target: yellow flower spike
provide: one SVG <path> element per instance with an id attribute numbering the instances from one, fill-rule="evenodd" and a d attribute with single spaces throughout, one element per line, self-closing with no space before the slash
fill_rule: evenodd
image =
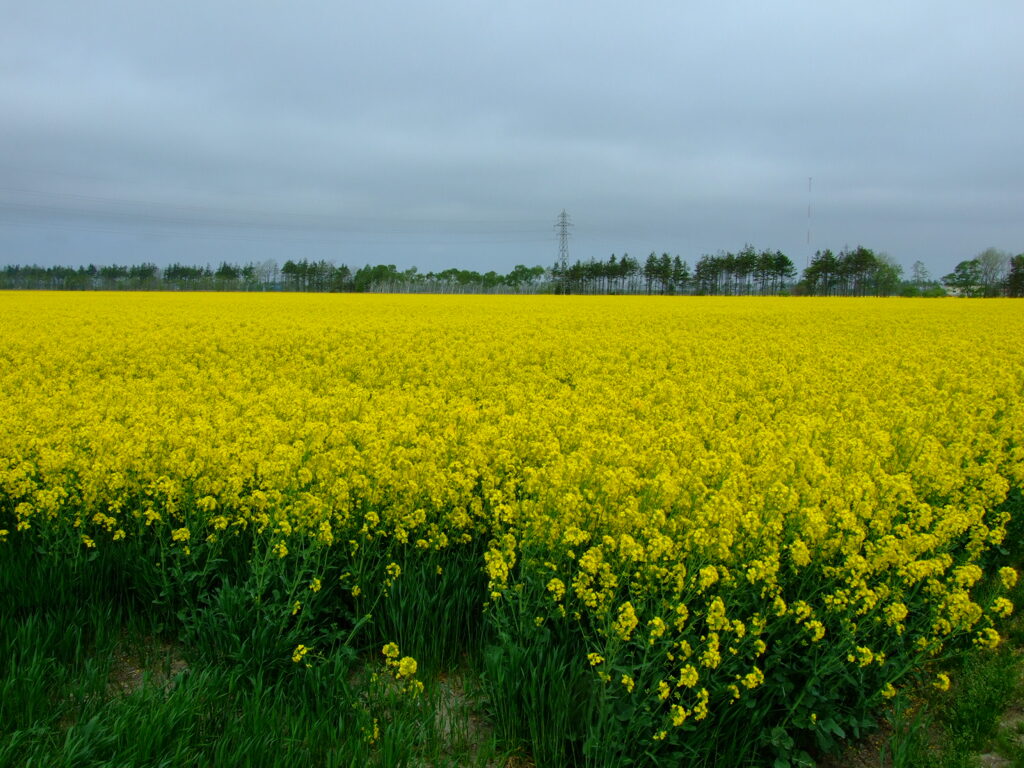
<path id="1" fill-rule="evenodd" d="M 364 730 L 364 734 L 366 735 L 368 743 L 373 744 L 378 743 L 380 736 L 380 728 L 378 718 L 373 718 L 372 723 L 372 728 L 369 730 Z"/>
<path id="2" fill-rule="evenodd" d="M 700 569 L 698 576 L 698 586 L 701 591 L 705 590 L 719 580 L 719 572 L 713 564 Z"/>
<path id="3" fill-rule="evenodd" d="M 722 660 L 718 633 L 711 633 L 707 636 L 705 649 L 700 656 L 700 663 L 704 666 L 711 669 L 717 668 Z"/>
<path id="4" fill-rule="evenodd" d="M 908 608 L 903 602 L 895 601 L 886 607 L 884 611 L 885 619 L 886 623 L 890 626 L 897 627 L 897 631 L 901 633 L 903 629 L 900 623 L 908 616 L 909 612 Z"/>
<path id="5" fill-rule="evenodd" d="M 563 599 L 565 592 L 565 583 L 560 579 L 556 577 L 549 580 L 547 584 L 546 589 L 552 596 L 555 601 L 560 601 Z"/>
<path id="6" fill-rule="evenodd" d="M 731 623 L 726 617 L 726 611 L 724 603 L 720 597 L 716 596 L 708 606 L 706 613 L 706 621 L 708 628 L 714 631 L 729 631 L 731 628 Z"/>
<path id="7" fill-rule="evenodd" d="M 816 643 L 820 641 L 826 635 L 826 630 L 823 624 L 816 619 L 806 623 L 806 628 L 810 634 L 811 642 Z"/>
<path id="8" fill-rule="evenodd" d="M 692 708 L 692 713 L 696 721 L 700 721 L 706 718 L 710 714 L 708 705 L 709 699 L 709 693 L 706 688 L 701 688 L 697 694 L 697 704 Z"/>
<path id="9" fill-rule="evenodd" d="M 765 682 L 765 678 L 762 670 L 755 666 L 751 671 L 751 672 L 743 676 L 741 683 L 745 688 L 750 689 L 756 688 Z"/>
<path id="10" fill-rule="evenodd" d="M 399 659 L 397 675 L 400 678 L 410 678 L 416 674 L 418 666 L 416 660 L 408 655 Z"/>
<path id="11" fill-rule="evenodd" d="M 974 643 L 977 647 L 985 649 L 995 649 L 1001 642 L 1001 638 L 999 634 L 995 629 L 989 627 L 981 630 L 974 639 Z"/>
<path id="12" fill-rule="evenodd" d="M 1013 567 L 1001 567 L 998 572 L 999 577 L 1002 584 L 1005 589 L 1012 589 L 1018 583 L 1018 573 Z"/>
<path id="13" fill-rule="evenodd" d="M 688 607 L 684 604 L 680 603 L 674 608 L 676 615 L 673 624 L 676 630 L 681 632 L 685 626 L 689 616 L 689 612 Z"/>
<path id="14" fill-rule="evenodd" d="M 847 661 L 851 663 L 856 663 L 861 667 L 865 667 L 871 664 L 875 659 L 875 655 L 869 648 L 862 646 L 858 646 L 855 650 L 847 655 Z"/>
<path id="15" fill-rule="evenodd" d="M 679 677 L 677 683 L 677 687 L 684 687 L 691 688 L 695 686 L 699 679 L 699 674 L 696 668 L 692 664 L 688 664 L 680 669 Z"/>
<path id="16" fill-rule="evenodd" d="M 639 620 L 631 602 L 626 602 L 620 608 L 617 619 L 614 623 L 613 628 L 620 639 L 624 641 L 629 641 L 633 632 L 639 623 Z"/>
<path id="17" fill-rule="evenodd" d="M 655 640 L 663 636 L 667 630 L 667 626 L 663 619 L 657 616 L 648 621 L 650 645 L 651 643 L 653 645 Z"/>
<path id="18" fill-rule="evenodd" d="M 811 556 L 810 551 L 806 544 L 803 540 L 798 539 L 789 546 L 790 555 L 795 566 L 803 568 L 811 563 Z"/>
<path id="19" fill-rule="evenodd" d="M 1005 597 L 997 597 L 992 604 L 990 610 L 997 615 L 1004 618 L 1008 617 L 1013 613 L 1014 607 L 1013 603 Z"/>

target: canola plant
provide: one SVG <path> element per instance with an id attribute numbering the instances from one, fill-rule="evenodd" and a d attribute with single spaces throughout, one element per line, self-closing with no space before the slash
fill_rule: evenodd
<path id="1" fill-rule="evenodd" d="M 269 562 L 305 561 L 303 588 L 287 598 L 293 615 L 329 599 L 353 609 L 388 600 L 424 557 L 440 577 L 450 559 L 480 575 L 475 604 L 501 638 L 508 669 L 517 663 L 507 649 L 558 647 L 592 703 L 562 740 L 585 740 L 593 763 L 614 764 L 606 749 L 649 755 L 687 748 L 705 728 L 770 726 L 764 742 L 798 730 L 826 743 L 849 719 L 851 690 L 867 706 L 891 694 L 915 670 L 964 644 L 994 648 L 1018 572 L 995 560 L 1012 522 L 1003 501 L 1024 482 L 1024 318 L 1013 301 L 727 298 L 5 293 L 0 302 L 0 547 L 31 539 L 69 557 L 151 541 L 181 566 L 239 542 Z M 492 669 L 495 697 L 525 695 Z M 313 642 L 295 648 L 292 661 L 315 664 Z M 389 642 L 383 655 L 398 668 L 398 646 Z M 403 657 L 402 677 L 416 672 L 416 659 Z M 773 743 L 782 760 L 796 748 Z"/>

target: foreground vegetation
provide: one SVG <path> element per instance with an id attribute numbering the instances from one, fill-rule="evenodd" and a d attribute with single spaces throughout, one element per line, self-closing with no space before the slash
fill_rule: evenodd
<path id="1" fill-rule="evenodd" d="M 1024 478 L 1024 320 L 1011 302 L 941 302 L 620 299 L 19 293 L 0 301 L 0 552 L 5 638 L 0 758 L 10 764 L 167 764 L 338 765 L 487 764 L 514 753 L 539 765 L 798 765 L 869 728 L 882 704 L 927 675 L 942 688 L 963 651 L 996 649 L 1017 583 L 1012 492 Z"/>
<path id="2" fill-rule="evenodd" d="M 958 654 L 938 664 L 931 664 L 932 675 L 918 674 L 916 684 L 904 686 L 876 716 L 877 727 L 861 740 L 847 744 L 819 764 L 824 768 L 1004 768 L 1024 765 L 1024 617 L 1016 613 L 1005 625 L 1004 641 L 995 652 L 973 650 Z M 1019 566 L 1024 562 L 1024 538 L 1020 531 L 1024 514 L 1024 498 L 1015 490 L 1007 503 L 1014 520 L 1000 557 Z M 1019 582 L 1007 595 L 1016 606 L 1024 600 L 1024 582 Z M 982 595 L 989 596 L 999 588 L 988 579 L 978 589 Z"/>

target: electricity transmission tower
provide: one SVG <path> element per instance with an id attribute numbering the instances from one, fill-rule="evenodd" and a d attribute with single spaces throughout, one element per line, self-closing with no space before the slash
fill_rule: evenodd
<path id="1" fill-rule="evenodd" d="M 556 224 L 554 225 L 559 237 L 559 245 L 558 266 L 563 287 L 567 281 L 569 251 L 568 245 L 569 239 L 569 228 L 573 226 L 567 212 L 563 209 L 559 215 Z"/>

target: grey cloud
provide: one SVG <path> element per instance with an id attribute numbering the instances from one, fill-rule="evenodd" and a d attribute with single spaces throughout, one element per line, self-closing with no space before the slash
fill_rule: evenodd
<path id="1" fill-rule="evenodd" d="M 557 249 L 550 226 L 563 206 L 574 216 L 573 255 L 606 259 L 610 252 L 668 250 L 688 257 L 749 242 L 790 252 L 797 264 L 808 249 L 806 207 L 812 203 L 812 248 L 859 243 L 889 252 L 907 266 L 920 257 L 939 275 L 991 244 L 1017 253 L 1024 249 L 1023 57 L 1016 39 L 1024 11 L 1016 2 L 796 3 L 525 3 L 340 4 L 64 2 L 41 1 L 14 8 L 0 40 L 0 262 L 134 259 L 216 261 L 224 255 L 293 258 L 315 253 L 354 263 L 374 259 L 430 268 L 456 264 L 507 271 L 515 263 L 552 263 Z"/>

